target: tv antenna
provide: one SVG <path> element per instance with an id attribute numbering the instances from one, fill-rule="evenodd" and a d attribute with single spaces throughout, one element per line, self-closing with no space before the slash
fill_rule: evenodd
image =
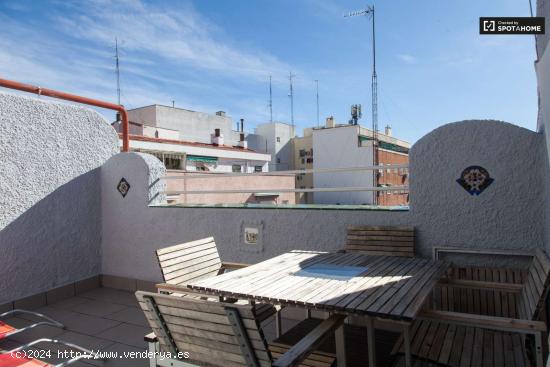
<path id="1" fill-rule="evenodd" d="M 270 121 L 272 124 L 273 120 L 273 111 L 272 106 L 273 108 L 272 99 L 272 77 L 270 74 L 269 79 L 269 101 L 270 117 Z"/>
<path id="2" fill-rule="evenodd" d="M 319 81 L 317 80 L 315 80 L 316 86 L 316 103 L 317 121 L 317 127 L 320 127 L 320 122 L 319 105 Z"/>
<path id="3" fill-rule="evenodd" d="M 118 105 L 121 105 L 121 100 L 120 95 L 121 97 L 120 82 L 120 76 L 119 59 L 118 44 L 118 40 L 116 36 L 115 39 L 115 50 L 116 68 L 116 72 L 117 92 L 117 97 Z"/>
<path id="4" fill-rule="evenodd" d="M 372 100 L 372 121 L 373 139 L 376 145 L 378 142 L 378 124 L 377 101 L 377 84 L 376 61 L 376 54 L 375 31 L 375 10 L 374 5 L 361 10 L 351 12 L 343 17 L 367 16 L 371 17 L 372 21 L 372 31 L 373 33 L 372 38 L 373 60 L 372 83 L 371 81 L 372 94 L 371 92 Z"/>
<path id="5" fill-rule="evenodd" d="M 289 96 L 290 98 L 291 116 L 291 122 L 293 128 L 294 126 L 294 105 L 293 82 L 293 78 L 295 75 L 291 72 L 289 72 L 290 94 L 289 92 Z"/>
<path id="6" fill-rule="evenodd" d="M 373 162 L 375 166 L 378 164 L 377 148 L 378 142 L 378 124 L 377 101 L 377 85 L 376 62 L 375 24 L 375 10 L 374 5 L 366 7 L 367 8 L 351 12 L 343 16 L 346 17 L 367 16 L 372 18 L 372 38 L 373 60 L 373 67 L 371 85 L 372 109 L 372 121 L 373 155 Z M 376 171 L 373 171 L 373 184 L 377 184 L 377 176 Z M 373 195 L 374 203 L 376 205 L 378 201 L 378 193 Z"/>

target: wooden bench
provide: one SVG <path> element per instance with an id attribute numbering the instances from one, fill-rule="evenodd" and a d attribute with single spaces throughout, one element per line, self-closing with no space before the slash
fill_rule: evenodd
<path id="1" fill-rule="evenodd" d="M 213 237 L 210 237 L 198 240 L 163 248 L 156 250 L 157 257 L 165 284 L 157 284 L 157 289 L 162 292 L 169 293 L 175 292 L 175 289 L 170 287 L 170 285 L 181 286 L 185 287 L 190 282 L 219 275 L 230 269 L 237 269 L 249 266 L 248 264 L 235 263 L 231 262 L 222 262 L 219 255 L 216 244 Z M 257 313 L 264 320 L 275 314 L 276 310 L 273 306 L 266 304 L 262 304 L 255 306 L 258 308 Z M 205 296 L 193 292 L 190 290 L 185 290 L 182 294 L 199 298 Z"/>
<path id="2" fill-rule="evenodd" d="M 346 242 L 342 250 L 344 252 L 362 252 L 367 254 L 376 255 L 414 257 L 414 240 L 415 238 L 414 227 L 402 226 L 393 226 L 389 227 L 385 226 L 348 226 Z"/>
<path id="3" fill-rule="evenodd" d="M 544 360 L 543 340 L 547 329 L 546 324 L 539 320 L 548 291 L 550 276 L 550 261 L 543 251 L 537 250 L 522 284 L 472 280 L 448 279 L 447 286 L 454 288 L 465 288 L 469 290 L 498 291 L 499 295 L 505 292 L 515 294 L 514 298 L 508 300 L 512 302 L 517 318 L 492 316 L 432 309 L 420 312 L 419 320 L 414 322 L 410 334 L 412 355 L 425 362 L 446 365 L 467 366 L 479 364 L 490 366 L 530 366 L 531 362 L 527 340 L 534 340 L 531 356 L 537 367 L 542 367 Z M 394 354 L 404 353 L 403 335 L 394 347 Z M 397 363 L 404 363 L 399 359 Z"/>
<path id="4" fill-rule="evenodd" d="M 328 367 L 334 364 L 335 356 L 325 353 L 316 354 L 315 349 L 330 333 L 343 326 L 345 315 L 334 314 L 321 322 L 296 344 L 290 347 L 283 344 L 275 345 L 273 352 L 265 339 L 253 306 L 211 301 L 209 300 L 138 291 L 136 297 L 156 337 L 146 336 L 146 340 L 150 343 L 150 351 L 170 352 L 172 356 L 180 355 L 180 358 L 172 358 L 157 364 L 154 358 L 151 365 L 169 365 L 173 366 L 193 364 L 204 366 L 236 367 L 241 366 L 305 366 Z M 275 361 L 273 355 L 279 356 Z"/>

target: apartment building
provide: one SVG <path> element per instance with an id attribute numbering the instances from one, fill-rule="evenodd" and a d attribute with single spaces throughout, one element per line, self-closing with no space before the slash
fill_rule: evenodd
<path id="1" fill-rule="evenodd" d="M 295 126 L 281 122 L 271 122 L 257 125 L 253 134 L 249 134 L 246 139 L 250 148 L 256 151 L 270 154 L 272 158 L 269 167 L 269 171 L 276 171 L 292 169 L 293 159 L 293 150 L 291 141 L 295 136 Z"/>
<path id="2" fill-rule="evenodd" d="M 408 164 L 408 152 L 411 145 L 407 142 L 393 137 L 391 127 L 387 126 L 384 133 L 378 132 L 378 145 L 373 149 L 373 133 L 371 129 L 364 128 L 359 125 L 337 124 L 333 117 L 328 117 L 324 127 L 317 127 L 304 129 L 304 137 L 293 138 L 294 160 L 294 169 L 349 168 L 369 166 L 377 162 L 380 166 L 402 164 Z M 408 185 L 408 169 L 386 169 L 376 172 L 364 171 L 329 173 L 306 173 L 296 176 L 296 188 L 370 187 L 386 187 Z M 370 191 L 358 191 L 356 192 L 332 192 L 300 194 L 296 199 L 299 203 L 333 204 L 375 204 L 389 206 L 408 205 L 408 193 L 397 191 L 383 191 L 378 193 Z"/>
<path id="3" fill-rule="evenodd" d="M 293 161 L 293 169 L 298 170 L 313 169 L 313 156 L 312 133 L 312 128 L 308 128 L 304 130 L 303 137 L 296 137 L 292 139 Z M 304 189 L 313 187 L 313 173 L 304 173 L 295 175 L 295 184 L 296 188 Z M 314 193 L 308 192 L 310 193 L 296 193 L 296 203 L 309 204 L 314 203 Z"/>
<path id="4" fill-rule="evenodd" d="M 151 154 L 163 161 L 167 169 L 177 169 L 189 171 L 214 172 L 238 172 L 247 173 L 268 171 L 271 155 L 256 152 L 249 148 L 242 131 L 243 125 L 242 119 L 237 126 L 237 130 L 232 130 L 232 120 L 222 110 L 212 114 L 159 105 L 152 105 L 134 109 L 128 111 L 130 122 L 130 136 L 132 151 L 143 152 Z M 119 122 L 114 122 L 113 126 L 120 134 L 121 130 Z"/>

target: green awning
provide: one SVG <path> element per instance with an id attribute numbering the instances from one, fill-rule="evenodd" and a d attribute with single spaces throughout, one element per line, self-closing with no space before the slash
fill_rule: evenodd
<path id="1" fill-rule="evenodd" d="M 187 157 L 187 161 L 197 162 L 210 163 L 216 163 L 218 159 L 215 157 L 200 156 L 188 155 Z"/>

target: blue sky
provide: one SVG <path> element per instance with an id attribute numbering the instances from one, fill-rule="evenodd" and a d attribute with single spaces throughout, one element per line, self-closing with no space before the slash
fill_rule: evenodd
<path id="1" fill-rule="evenodd" d="M 121 41 L 121 75 L 122 103 L 128 108 L 157 103 L 168 105 L 174 100 L 177 107 L 208 112 L 223 110 L 235 119 L 245 118 L 246 130 L 251 131 L 255 124 L 268 121 L 268 77 L 273 76 L 273 107 L 275 120 L 289 121 L 288 72 L 295 73 L 295 120 L 298 127 L 316 126 L 315 79 L 319 79 L 321 120 L 332 114 L 339 123 L 349 120 L 349 106 L 355 102 L 363 105 L 363 125 L 370 127 L 371 32 L 368 18 L 343 18 L 347 11 L 363 8 L 368 3 L 354 0 L 240 0 L 162 1 L 128 0 L 48 1 L 0 0 L 0 77 L 116 102 L 114 63 L 114 37 Z M 529 16 L 528 0 L 443 1 L 439 0 L 393 0 L 375 2 L 377 17 L 377 67 L 379 83 L 379 127 L 392 124 L 394 135 L 412 142 L 444 123 L 473 118 L 505 120 L 533 130 L 536 125 L 537 99 L 534 69 L 535 50 L 533 36 L 479 36 L 477 19 L 481 16 Z M 101 111 L 109 120 L 114 117 L 109 111 Z"/>

